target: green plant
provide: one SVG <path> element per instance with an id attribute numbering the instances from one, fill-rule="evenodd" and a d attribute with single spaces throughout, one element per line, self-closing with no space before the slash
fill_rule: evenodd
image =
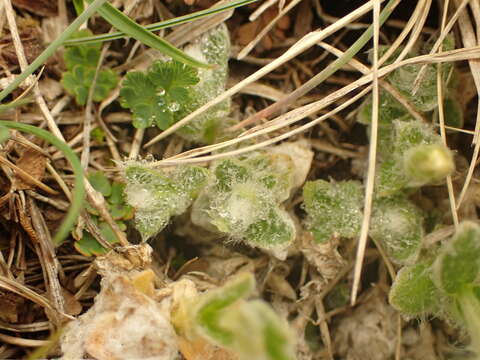
<path id="1" fill-rule="evenodd" d="M 63 73 L 61 82 L 65 89 L 71 94 L 75 96 L 76 102 L 80 105 L 85 105 L 88 97 L 89 91 L 94 79 L 98 62 L 100 58 L 101 44 L 92 44 L 86 45 L 72 46 L 67 48 L 64 53 L 64 59 L 67 69 L 66 73 Z M 93 100 L 98 102 L 106 98 L 111 90 L 114 89 L 118 82 L 118 77 L 114 71 L 110 69 L 104 69 L 99 71 L 96 81 L 93 93 Z M 73 35 L 73 38 L 84 37 L 92 34 L 89 30 L 82 30 Z"/>
<path id="2" fill-rule="evenodd" d="M 121 230 L 126 231 L 126 226 L 125 222 L 133 218 L 133 208 L 125 203 L 123 194 L 125 185 L 118 182 L 110 182 L 103 172 L 98 171 L 89 175 L 88 179 L 94 189 L 101 193 L 105 198 L 107 208 Z M 76 250 L 86 256 L 96 256 L 104 254 L 108 251 L 100 244 L 90 232 L 84 230 L 80 239 L 74 243 Z M 104 239 L 112 245 L 118 243 L 118 238 L 108 224 L 101 220 L 97 211 L 89 205 L 86 210 L 91 214 L 91 218 L 93 222 L 98 228 L 101 235 Z"/>
<path id="3" fill-rule="evenodd" d="M 384 150 L 378 158 L 379 163 L 376 175 L 376 197 L 383 197 L 392 196 L 406 190 L 420 187 L 424 185 L 437 183 L 453 172 L 455 167 L 451 151 L 443 145 L 440 136 L 436 134 L 432 126 L 410 118 L 409 121 L 394 120 L 390 127 L 383 129 L 380 133 L 380 148 Z"/>
<path id="4" fill-rule="evenodd" d="M 290 360 L 294 358 L 293 336 L 286 322 L 282 319 L 262 300 L 247 300 L 255 290 L 255 281 L 253 275 L 249 273 L 243 273 L 231 280 L 223 286 L 192 298 L 182 299 L 180 305 L 172 314 L 172 320 L 177 332 L 186 338 L 193 340 L 197 337 L 201 337 L 216 345 L 233 350 L 241 360 L 255 359 L 260 360 Z"/>
<path id="5" fill-rule="evenodd" d="M 125 177 L 127 184 L 125 190 L 127 201 L 131 206 L 135 208 L 135 224 L 137 229 L 141 234 L 143 239 L 146 240 L 160 231 L 167 225 L 171 217 L 177 215 L 184 213 L 191 204 L 207 181 L 209 176 L 208 170 L 200 167 L 191 166 L 183 167 L 179 167 L 170 172 L 155 170 L 145 167 L 140 163 L 134 162 L 126 164 Z"/>
<path id="6" fill-rule="evenodd" d="M 186 53 L 209 64 L 215 65 L 215 69 L 196 69 L 176 61 L 157 60 L 146 72 L 128 72 L 120 92 L 122 106 L 130 109 L 133 113 L 133 125 L 138 128 L 144 128 L 155 125 L 163 131 L 167 128 L 224 91 L 228 72 L 228 61 L 230 45 L 228 30 L 224 24 L 209 31 L 184 49 Z M 226 100 L 210 109 L 186 126 L 180 129 L 178 134 L 190 140 L 205 143 L 212 143 L 221 135 L 223 130 L 229 123 L 225 120 L 230 110 L 230 101 Z"/>
<path id="7" fill-rule="evenodd" d="M 122 106 L 130 109 L 133 113 L 133 125 L 137 128 L 144 128 L 155 125 L 162 130 L 166 129 L 177 120 L 188 110 L 187 107 L 192 101 L 191 92 L 191 87 L 199 82 L 197 75 L 197 70 L 191 67 L 175 61 L 159 61 L 154 62 L 147 73 L 137 72 L 129 72 L 126 76 L 120 92 Z"/>
<path id="8" fill-rule="evenodd" d="M 276 154 L 264 151 L 237 158 L 230 158 L 213 163 L 211 167 L 212 175 L 209 182 L 193 205 L 192 214 L 192 221 L 196 224 L 212 231 L 223 233 L 233 240 L 243 241 L 250 245 L 273 251 L 280 259 L 286 256 L 285 250 L 295 238 L 295 227 L 293 221 L 286 211 L 282 208 L 281 203 L 289 197 L 293 184 L 295 165 L 291 157 L 284 154 Z"/>
<path id="9" fill-rule="evenodd" d="M 401 270 L 391 288 L 390 297 L 391 304 L 403 313 L 412 316 L 431 314 L 452 320 L 466 329 L 471 337 L 471 346 L 475 352 L 480 353 L 480 227 L 474 222 L 463 222 L 458 228 L 454 236 L 442 245 L 439 250 L 430 254 L 430 258 Z"/>
<path id="10" fill-rule="evenodd" d="M 322 180 L 317 180 L 306 183 L 303 188 L 303 207 L 307 214 L 305 221 L 306 228 L 311 232 L 315 241 L 319 243 L 324 243 L 333 237 L 352 238 L 359 236 L 361 227 L 364 190 L 362 185 L 355 181 L 329 182 Z M 394 197 L 376 199 L 373 208 L 373 213 L 371 218 L 370 237 L 385 249 L 386 253 L 394 262 L 402 264 L 413 263 L 416 259 L 420 250 L 424 232 L 423 227 L 423 218 L 419 209 L 404 196 L 398 195 Z"/>
<path id="11" fill-rule="evenodd" d="M 104 0 L 88 0 L 89 6 L 85 8 L 73 22 L 20 74 L 4 89 L 0 93 L 0 101 L 4 99 L 35 71 L 46 62 L 49 57 L 53 55 L 58 48 L 66 43 L 66 42 L 75 32 L 85 22 L 97 11 L 110 23 L 126 35 L 130 36 L 163 53 L 180 62 L 196 67 L 205 67 L 209 68 L 210 66 L 195 60 L 161 39 L 133 21 Z M 250 1 L 243 2 L 241 0 L 239 3 L 229 4 L 233 7 L 244 5 Z M 213 11 L 201 13 L 199 17 L 205 16 L 216 12 L 215 9 Z M 179 20 L 179 22 L 190 20 L 192 18 L 187 16 Z M 216 11 L 223 11 L 229 8 L 220 8 Z M 167 24 L 166 26 L 177 23 L 173 21 Z M 79 1 L 75 4 L 78 8 Z"/>

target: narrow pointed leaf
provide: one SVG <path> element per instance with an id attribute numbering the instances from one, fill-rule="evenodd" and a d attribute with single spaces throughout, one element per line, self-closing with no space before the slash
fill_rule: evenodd
<path id="1" fill-rule="evenodd" d="M 169 56 L 173 59 L 191 66 L 203 68 L 211 68 L 212 66 L 199 61 L 188 55 L 154 34 L 139 25 L 109 3 L 105 3 L 97 12 L 108 22 L 113 26 L 131 37 Z"/>

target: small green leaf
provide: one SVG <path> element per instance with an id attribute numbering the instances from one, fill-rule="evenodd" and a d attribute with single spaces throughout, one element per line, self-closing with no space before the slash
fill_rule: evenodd
<path id="1" fill-rule="evenodd" d="M 113 182 L 111 186 L 111 192 L 109 197 L 108 200 L 109 203 L 115 205 L 119 205 L 124 203 L 124 198 L 123 193 L 125 188 L 125 184 L 117 182 Z"/>
<path id="2" fill-rule="evenodd" d="M 271 208 L 265 219 L 261 219 L 251 224 L 246 230 L 245 237 L 247 241 L 265 248 L 273 247 L 292 242 L 295 236 L 295 227 L 291 219 L 287 213 L 278 209 Z"/>
<path id="3" fill-rule="evenodd" d="M 104 131 L 99 127 L 96 127 L 91 131 L 91 135 L 92 139 L 100 144 L 104 144 L 106 135 Z"/>
<path id="4" fill-rule="evenodd" d="M 261 360 L 291 360 L 295 358 L 293 337 L 287 323 L 276 314 L 271 307 L 261 300 L 252 300 L 254 301 L 241 302 L 236 306 L 226 310 L 223 314 L 219 321 L 223 328 L 231 329 L 234 335 L 231 347 L 239 356 L 241 360 L 248 360 L 252 359 Z"/>
<path id="5" fill-rule="evenodd" d="M 387 254 L 395 263 L 404 264 L 411 264 L 416 261 L 422 246 L 422 240 L 424 235 L 423 222 L 423 215 L 419 209 L 411 202 L 407 198 L 400 196 L 384 198 L 375 201 L 371 222 L 370 236 L 385 249 Z"/>
<path id="6" fill-rule="evenodd" d="M 463 290 L 472 286 L 478 280 L 480 273 L 480 228 L 476 223 L 470 222 L 463 222 L 459 226 L 457 231 L 453 238 L 447 243 L 443 245 L 434 264 L 434 280 L 438 287 L 447 293 L 453 295 L 460 294 Z"/>
<path id="7" fill-rule="evenodd" d="M 78 104 L 83 105 L 86 103 L 91 85 L 95 76 L 96 69 L 100 56 L 100 44 L 94 44 L 92 45 L 83 45 L 71 47 L 67 47 L 64 53 L 64 60 L 68 71 L 63 74 L 61 83 L 70 94 L 74 95 Z M 106 98 L 112 89 L 116 87 L 118 80 L 116 73 L 110 69 L 105 69 L 99 71 L 96 81 L 96 84 L 93 95 L 93 100 L 98 102 Z M 76 33 L 74 37 L 79 38 L 87 36 L 92 33 L 88 30 L 83 30 Z"/>
<path id="8" fill-rule="evenodd" d="M 82 238 L 78 241 L 75 241 L 74 246 L 76 250 L 80 253 L 85 256 L 96 256 L 101 255 L 106 253 L 106 250 L 96 240 L 89 232 L 85 231 L 84 230 Z"/>
<path id="9" fill-rule="evenodd" d="M 175 88 L 185 88 L 197 84 L 199 80 L 198 77 L 198 73 L 196 69 L 176 61 L 162 62 L 156 61 L 158 62 L 153 63 L 150 69 L 150 80 L 159 88 L 163 89 L 168 92 Z"/>
<path id="10" fill-rule="evenodd" d="M 201 333 L 206 336 L 212 341 L 220 345 L 227 346 L 232 344 L 236 335 L 227 327 L 222 326 L 220 322 L 224 311 L 235 303 L 251 295 L 255 288 L 255 281 L 253 275 L 249 273 L 242 273 L 218 289 L 209 291 L 199 301 L 194 311 L 195 316 L 194 320 Z"/>
<path id="11" fill-rule="evenodd" d="M 392 286 L 389 295 L 389 300 L 391 305 L 404 314 L 410 316 L 419 316 L 437 313 L 439 306 L 439 301 L 440 295 L 431 278 L 431 263 L 426 262 L 422 262 L 414 265 L 403 267 L 398 273 Z"/>
<path id="12" fill-rule="evenodd" d="M 117 237 L 112 229 L 108 224 L 104 222 L 100 222 L 99 225 L 99 229 L 102 236 L 106 241 L 113 245 L 113 244 L 117 244 L 119 241 Z M 123 223 L 117 221 L 117 225 L 119 225 L 119 229 L 123 227 L 122 231 L 126 229 Z"/>
<path id="13" fill-rule="evenodd" d="M 362 215 L 363 193 L 363 189 L 360 183 L 355 181 L 333 182 L 329 182 L 322 180 L 307 182 L 303 188 L 304 208 L 308 215 L 306 222 L 308 228 L 313 234 L 315 241 L 320 242 L 325 242 L 335 235 L 343 237 L 350 238 L 357 236 L 360 230 Z"/>
<path id="14" fill-rule="evenodd" d="M 125 190 L 127 201 L 135 210 L 135 224 L 137 229 L 145 240 L 162 230 L 168 223 L 171 217 L 184 213 L 205 184 L 209 175 L 208 170 L 200 167 L 192 167 L 192 169 L 180 167 L 169 173 L 159 170 L 155 170 L 143 167 L 141 163 L 135 164 L 127 165 L 126 172 L 126 180 L 127 184 Z M 124 216 L 130 216 L 131 212 L 128 207 Z"/>
<path id="15" fill-rule="evenodd" d="M 108 209 L 111 215 L 114 220 L 122 220 L 129 212 L 129 210 L 127 206 L 122 204 L 113 204 L 109 205 Z"/>
<path id="16" fill-rule="evenodd" d="M 93 173 L 88 176 L 89 181 L 95 190 L 99 191 L 102 195 L 106 197 L 110 196 L 112 189 L 110 182 L 103 172 L 99 171 Z"/>

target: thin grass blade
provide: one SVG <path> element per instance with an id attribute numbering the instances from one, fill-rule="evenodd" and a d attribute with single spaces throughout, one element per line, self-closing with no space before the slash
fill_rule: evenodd
<path id="1" fill-rule="evenodd" d="M 108 22 L 113 26 L 124 33 L 148 46 L 157 50 L 169 56 L 173 59 L 183 63 L 195 67 L 206 68 L 210 68 L 213 66 L 199 61 L 183 52 L 159 37 L 142 27 L 109 3 L 105 3 L 102 7 L 98 9 L 98 13 Z"/>
<path id="2" fill-rule="evenodd" d="M 220 6 L 199 11 L 189 14 L 160 22 L 154 23 L 143 27 L 148 31 L 152 32 L 167 28 L 173 27 L 219 13 L 247 5 L 259 0 L 237 0 Z M 75 39 L 67 40 L 64 45 L 75 45 L 99 42 L 102 42 L 114 40 L 126 37 L 127 35 L 122 32 L 113 32 L 115 33 L 103 34 Z"/>

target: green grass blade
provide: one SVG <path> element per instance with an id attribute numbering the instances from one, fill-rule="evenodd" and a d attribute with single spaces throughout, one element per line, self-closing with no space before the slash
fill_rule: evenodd
<path id="1" fill-rule="evenodd" d="M 0 102 L 20 85 L 25 79 L 46 62 L 49 57 L 53 55 L 56 50 L 85 22 L 104 4 L 106 0 L 95 0 L 75 20 L 66 28 L 64 32 L 47 47 L 32 63 L 7 86 L 4 90 L 0 92 Z"/>
<path id="2" fill-rule="evenodd" d="M 15 99 L 15 100 L 9 103 L 5 104 L 0 104 L 0 113 L 19 106 L 25 105 L 33 101 L 33 98 L 29 96 L 24 98 L 19 99 Z"/>
<path id="3" fill-rule="evenodd" d="M 80 15 L 84 10 L 84 0 L 73 0 L 73 4 L 77 15 Z"/>
<path id="4" fill-rule="evenodd" d="M 53 239 L 54 244 L 59 244 L 67 237 L 75 223 L 83 207 L 85 192 L 83 170 L 81 164 L 76 155 L 67 144 L 49 132 L 40 128 L 30 125 L 9 121 L 4 121 L 0 120 L 0 126 L 25 132 L 32 134 L 48 142 L 62 152 L 71 164 L 75 177 L 75 186 L 72 193 L 72 203 L 63 221 Z"/>
<path id="5" fill-rule="evenodd" d="M 154 34 L 144 28 L 107 2 L 102 7 L 98 9 L 99 14 L 108 22 L 113 26 L 124 33 L 148 46 L 157 50 L 169 56 L 173 59 L 194 67 L 209 68 L 213 66 L 199 61 L 188 55 Z"/>
<path id="6" fill-rule="evenodd" d="M 224 5 L 199 11 L 189 14 L 164 21 L 151 24 L 144 27 L 147 30 L 152 32 L 155 31 L 176 26 L 193 21 L 207 16 L 237 8 L 257 1 L 259 0 L 236 0 L 238 1 L 233 1 Z M 126 37 L 127 35 L 122 32 L 114 32 L 116 33 L 103 34 L 75 39 L 67 40 L 64 45 L 75 45 L 99 42 L 110 41 Z"/>

